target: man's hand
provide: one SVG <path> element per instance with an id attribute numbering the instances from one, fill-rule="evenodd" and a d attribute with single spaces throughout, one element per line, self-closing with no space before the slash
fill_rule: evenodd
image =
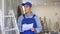
<path id="1" fill-rule="evenodd" d="M 31 28 L 31 31 L 35 31 L 35 28 Z"/>

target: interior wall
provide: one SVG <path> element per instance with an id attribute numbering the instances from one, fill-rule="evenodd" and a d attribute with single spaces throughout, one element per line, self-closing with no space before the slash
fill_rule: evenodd
<path id="1" fill-rule="evenodd" d="M 1 13 L 2 7 L 2 0 L 0 0 L 0 34 L 1 34 L 1 28 L 2 16 L 2 11 Z"/>
<path id="2" fill-rule="evenodd" d="M 34 13 L 40 17 L 43 17 L 41 18 L 46 17 L 47 19 L 48 22 L 49 20 L 48 24 L 48 26 L 50 26 L 51 31 L 56 31 L 60 29 L 60 24 L 59 26 L 60 22 L 60 15 L 59 17 L 60 13 L 60 4 L 59 0 L 44 0 L 46 1 L 42 0 L 36 0 L 38 1 L 32 0 L 23 0 L 23 2 L 27 2 L 28 1 L 32 3 L 33 5 L 32 9 L 33 13 Z M 51 22 L 49 21 L 50 18 Z"/>
<path id="3" fill-rule="evenodd" d="M 0 10 L 2 7 L 2 0 L 0 0 Z"/>
<path id="4" fill-rule="evenodd" d="M 56 27 L 56 21 L 57 23 L 58 19 L 60 19 L 60 18 L 60 17 L 55 14 L 60 11 L 57 10 L 60 9 L 56 6 L 52 6 L 54 5 L 50 6 L 49 5 L 47 6 L 33 6 L 32 10 L 33 12 L 34 13 L 40 17 L 43 17 L 41 18 L 46 17 L 47 19 L 51 19 L 51 24 L 50 22 L 51 29 L 52 31 L 56 30 L 57 25 Z M 55 10 L 55 8 L 56 8 L 56 9 Z M 59 15 L 59 14 L 58 13 L 58 15 Z M 58 18 L 58 17 L 59 17 L 59 18 Z"/>

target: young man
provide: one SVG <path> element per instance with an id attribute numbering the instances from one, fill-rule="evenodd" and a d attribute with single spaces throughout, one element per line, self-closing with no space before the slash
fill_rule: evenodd
<path id="1" fill-rule="evenodd" d="M 32 4 L 29 2 L 25 2 L 27 3 L 22 3 L 22 6 L 24 6 L 25 12 L 25 14 L 21 15 L 18 20 L 18 27 L 20 32 L 22 32 L 22 34 L 35 34 L 41 32 L 42 28 L 41 24 L 40 19 L 39 17 L 32 13 L 31 8 L 32 8 Z"/>

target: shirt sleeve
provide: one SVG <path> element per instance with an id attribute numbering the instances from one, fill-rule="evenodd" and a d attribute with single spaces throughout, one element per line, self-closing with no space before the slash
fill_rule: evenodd
<path id="1" fill-rule="evenodd" d="M 22 27 L 21 29 L 22 25 L 22 21 L 23 17 L 22 14 L 18 19 L 18 26 L 19 32 L 22 32 Z"/>
<path id="2" fill-rule="evenodd" d="M 36 33 L 38 33 L 42 31 L 42 27 L 40 19 L 37 15 L 35 18 L 37 26 L 36 31 Z"/>

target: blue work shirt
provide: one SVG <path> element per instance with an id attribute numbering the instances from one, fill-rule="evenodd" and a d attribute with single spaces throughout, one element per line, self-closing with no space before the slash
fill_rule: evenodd
<path id="1" fill-rule="evenodd" d="M 42 27 L 40 19 L 38 16 L 33 17 L 35 18 L 37 26 L 36 31 L 36 33 L 38 33 L 42 31 Z M 21 27 L 22 25 L 22 21 L 24 18 L 22 14 L 18 19 L 18 28 L 21 33 L 22 31 Z M 32 17 L 34 14 L 33 13 L 29 16 L 28 17 L 25 13 L 25 17 L 28 18 L 32 18 Z"/>

